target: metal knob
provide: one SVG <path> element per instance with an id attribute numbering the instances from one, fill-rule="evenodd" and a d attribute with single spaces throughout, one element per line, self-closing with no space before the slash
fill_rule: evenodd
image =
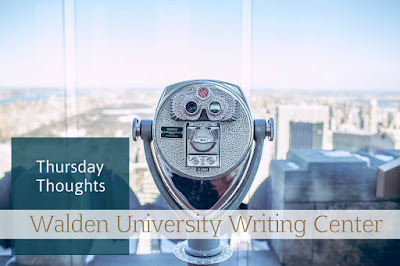
<path id="1" fill-rule="evenodd" d="M 272 141 L 274 138 L 274 123 L 273 118 L 271 118 L 267 121 L 266 126 L 266 136 L 267 136 L 269 141 Z"/>
<path id="2" fill-rule="evenodd" d="M 212 157 L 208 157 L 207 159 L 207 163 L 210 165 L 213 165 L 215 161 L 214 160 Z"/>
<path id="3" fill-rule="evenodd" d="M 132 136 L 134 141 L 137 141 L 141 135 L 141 125 L 139 120 L 137 119 L 139 118 L 135 118 L 133 119 L 132 128 Z"/>
<path id="4" fill-rule="evenodd" d="M 194 165 L 200 164 L 198 163 L 200 162 L 198 158 L 194 157 L 191 159 L 191 160 Z"/>

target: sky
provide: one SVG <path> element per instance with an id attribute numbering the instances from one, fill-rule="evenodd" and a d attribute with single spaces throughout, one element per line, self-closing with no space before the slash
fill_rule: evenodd
<path id="1" fill-rule="evenodd" d="M 243 55 L 242 4 L 240 0 L 167 1 L 75 0 L 74 36 L 75 56 L 67 52 L 67 62 L 72 63 L 75 74 L 72 81 L 80 88 L 164 87 L 169 84 L 187 79 L 210 78 L 241 84 Z M 400 1 L 392 0 L 314 0 L 253 0 L 251 19 L 251 88 L 305 89 L 400 90 Z M 0 88 L 31 87 L 63 87 L 65 80 L 63 0 L 0 0 Z"/>

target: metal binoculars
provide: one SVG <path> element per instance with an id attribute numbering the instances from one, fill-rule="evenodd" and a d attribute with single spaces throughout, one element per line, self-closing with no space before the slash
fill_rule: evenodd
<path id="1" fill-rule="evenodd" d="M 162 93 L 155 112 L 154 120 L 133 120 L 132 132 L 135 142 L 139 137 L 143 138 L 145 154 L 149 169 L 160 192 L 172 209 L 193 210 L 232 210 L 237 209 L 249 190 L 257 171 L 261 159 L 264 141 L 267 136 L 271 142 L 274 137 L 274 125 L 272 117 L 267 121 L 263 119 L 253 120 L 248 103 L 240 87 L 226 82 L 210 80 L 190 80 L 167 86 Z M 189 240 L 188 243 L 182 243 L 185 254 L 179 253 L 176 248 L 175 253 L 180 259 L 192 264 L 215 264 L 229 258 L 229 248 L 213 240 Z M 220 255 L 225 251 L 225 256 Z"/>

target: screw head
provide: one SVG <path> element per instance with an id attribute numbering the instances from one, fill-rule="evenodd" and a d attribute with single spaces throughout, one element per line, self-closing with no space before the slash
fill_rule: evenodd
<path id="1" fill-rule="evenodd" d="M 267 121 L 266 128 L 266 136 L 267 136 L 269 141 L 272 141 L 274 138 L 274 122 L 273 118 L 271 118 Z"/>
<path id="2" fill-rule="evenodd" d="M 139 118 L 135 118 L 133 119 L 132 130 L 132 136 L 134 141 L 137 141 L 139 138 L 141 134 L 141 125 L 138 119 Z"/>

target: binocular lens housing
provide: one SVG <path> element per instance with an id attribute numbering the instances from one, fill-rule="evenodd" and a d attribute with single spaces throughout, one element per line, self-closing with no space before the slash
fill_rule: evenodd
<path id="1" fill-rule="evenodd" d="M 153 126 L 154 147 L 159 163 L 165 171 L 193 180 L 208 180 L 217 179 L 228 175 L 249 159 L 253 142 L 253 122 L 248 104 L 240 88 L 232 84 L 212 81 L 199 80 L 174 84 L 167 87 L 162 95 L 157 107 Z"/>

